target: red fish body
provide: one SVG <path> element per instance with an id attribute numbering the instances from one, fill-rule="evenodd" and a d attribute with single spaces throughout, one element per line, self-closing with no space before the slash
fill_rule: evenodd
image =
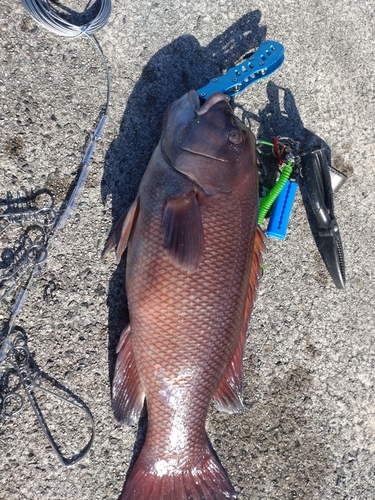
<path id="1" fill-rule="evenodd" d="M 201 108 L 196 91 L 191 91 L 170 106 L 164 118 L 161 139 L 151 159 L 141 183 L 137 198 L 107 244 L 105 254 L 117 243 L 118 259 L 128 245 L 126 281 L 130 323 L 120 338 L 113 388 L 113 408 L 117 419 L 130 423 L 136 423 L 146 398 L 148 414 L 148 427 L 144 445 L 123 490 L 121 500 L 203 500 L 237 498 L 224 470 L 210 449 L 205 430 L 205 420 L 211 400 L 221 410 L 233 412 L 242 410 L 242 361 L 247 329 L 257 285 L 263 240 L 257 227 L 258 207 L 257 173 L 254 136 L 234 115 L 223 94 L 214 94 Z"/>

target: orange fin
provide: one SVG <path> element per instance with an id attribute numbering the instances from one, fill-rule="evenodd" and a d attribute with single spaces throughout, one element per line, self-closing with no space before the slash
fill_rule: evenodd
<path id="1" fill-rule="evenodd" d="M 213 401 L 216 408 L 220 411 L 224 411 L 230 413 L 236 413 L 241 412 L 244 408 L 242 399 L 243 381 L 243 358 L 246 341 L 246 336 L 251 314 L 256 296 L 259 280 L 262 274 L 261 266 L 262 260 L 262 254 L 265 250 L 264 240 L 265 236 L 259 225 L 255 235 L 252 259 L 249 278 L 249 283 L 245 305 L 244 318 L 237 347 L 233 357 L 229 364 L 213 397 Z"/>
<path id="2" fill-rule="evenodd" d="M 131 231 L 131 230 L 136 219 L 139 211 L 139 199 L 138 195 L 127 212 L 124 214 L 122 216 L 117 223 L 115 229 L 113 233 L 108 239 L 103 250 L 102 255 L 102 259 L 105 259 L 110 251 L 117 245 L 116 256 L 117 264 L 121 259 L 121 257 L 127 246 Z"/>
<path id="3" fill-rule="evenodd" d="M 246 330 L 242 329 L 240 338 L 234 355 L 227 368 L 213 397 L 213 402 L 216 408 L 220 411 L 230 413 L 239 413 L 244 410 L 242 395 L 243 393 L 243 357 L 246 340 Z"/>
<path id="4" fill-rule="evenodd" d="M 266 236 L 260 226 L 257 226 L 254 241 L 253 252 L 249 280 L 249 284 L 245 308 L 243 328 L 247 331 L 250 320 L 251 314 L 255 301 L 260 278 L 262 277 L 263 273 L 261 266 L 263 261 L 263 254 L 266 250 L 265 245 Z"/>
<path id="5" fill-rule="evenodd" d="M 139 378 L 136 367 L 131 341 L 130 324 L 122 333 L 117 348 L 117 355 L 115 371 L 112 387 L 112 408 L 116 419 L 129 425 L 135 424 L 139 419 L 143 407 L 144 399 L 144 395 Z"/>
<path id="6" fill-rule="evenodd" d="M 225 500 L 236 499 L 237 495 L 228 478 L 225 471 L 212 452 L 207 446 L 200 461 L 190 469 L 177 468 L 166 460 L 161 460 L 158 464 L 152 463 L 146 456 L 142 461 L 142 451 L 125 485 L 119 500 Z"/>
<path id="7" fill-rule="evenodd" d="M 169 199 L 166 205 L 163 218 L 162 225 L 164 236 L 164 245 L 171 260 L 176 264 L 186 270 L 191 272 L 197 269 L 202 259 L 204 246 L 204 236 L 201 215 L 195 191 L 191 191 L 178 197 Z"/>

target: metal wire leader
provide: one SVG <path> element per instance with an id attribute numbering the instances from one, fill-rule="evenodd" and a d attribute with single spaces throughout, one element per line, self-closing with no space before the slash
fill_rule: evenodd
<path id="1" fill-rule="evenodd" d="M 59 459 L 66 466 L 70 466 L 85 456 L 91 448 L 95 434 L 95 424 L 89 409 L 83 402 L 74 402 L 34 383 L 38 375 L 37 371 L 28 364 L 29 352 L 26 346 L 23 347 L 24 361 L 20 366 L 14 366 L 17 370 L 21 382 L 42 429 Z M 106 24 L 111 12 L 111 0 L 101 0 L 100 8 L 96 17 L 90 22 L 82 26 L 76 26 L 63 19 L 57 11 L 53 9 L 47 0 L 21 0 L 23 6 L 33 19 L 44 28 L 58 35 L 73 39 L 82 37 L 87 38 L 93 43 L 100 55 L 106 72 L 107 84 L 107 100 L 100 121 L 87 148 L 81 163 L 82 168 L 75 187 L 63 212 L 50 232 L 48 243 L 52 242 L 58 230 L 62 229 L 75 206 L 81 194 L 90 169 L 90 160 L 96 145 L 101 137 L 108 119 L 108 111 L 110 99 L 110 80 L 109 69 L 103 51 L 94 35 Z M 34 391 L 36 387 L 84 411 L 91 423 L 91 437 L 89 441 L 81 451 L 70 458 L 65 457 L 56 443 L 40 410 Z M 7 332 L 0 340 L 0 379 L 3 371 L 2 366 L 15 349 L 10 338 L 15 328 L 15 322 L 27 298 L 29 287 L 35 274 L 39 273 L 48 258 L 47 248 L 43 247 L 44 252 L 35 264 L 27 267 L 29 274 L 25 285 L 20 291 L 11 312 Z M 24 399 L 19 393 L 11 392 L 0 400 L 0 424 L 8 420 L 23 407 Z M 31 257 L 27 254 L 25 260 L 27 265 Z M 62 388 L 65 393 L 71 395 L 69 391 Z"/>

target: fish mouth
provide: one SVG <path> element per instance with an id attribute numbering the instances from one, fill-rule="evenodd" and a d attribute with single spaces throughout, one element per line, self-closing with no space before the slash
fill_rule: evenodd
<path id="1" fill-rule="evenodd" d="M 212 94 L 207 101 L 205 101 L 203 105 L 199 109 L 195 109 L 195 112 L 197 116 L 201 116 L 205 114 L 210 108 L 219 102 L 223 101 L 227 102 L 227 98 L 224 94 L 220 92 L 215 92 L 217 93 Z"/>

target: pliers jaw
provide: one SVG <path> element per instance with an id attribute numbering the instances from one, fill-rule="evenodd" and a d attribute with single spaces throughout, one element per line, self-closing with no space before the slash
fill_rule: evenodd
<path id="1" fill-rule="evenodd" d="M 301 165 L 301 180 L 305 188 L 310 206 L 315 216 L 318 233 L 317 238 L 317 244 L 326 266 L 335 284 L 339 288 L 345 288 L 345 267 L 343 250 L 337 221 L 334 214 L 333 195 L 329 164 L 325 149 L 317 147 L 312 147 L 299 153 Z"/>

